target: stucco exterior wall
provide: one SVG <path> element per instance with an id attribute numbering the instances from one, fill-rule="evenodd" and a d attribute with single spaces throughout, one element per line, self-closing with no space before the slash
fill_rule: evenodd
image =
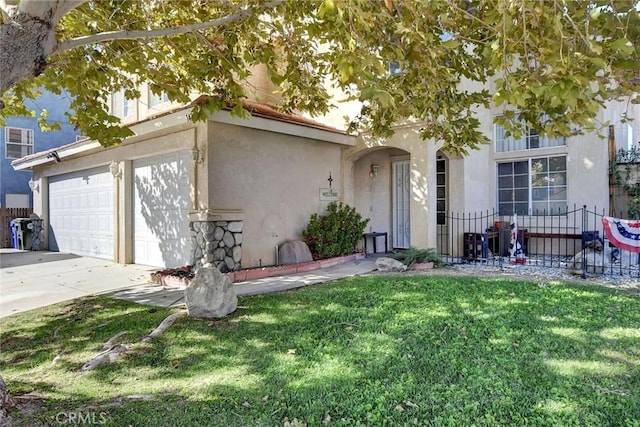
<path id="1" fill-rule="evenodd" d="M 487 180 L 493 184 L 493 190 L 490 194 L 491 203 L 490 208 L 496 207 L 496 178 L 495 163 L 500 161 L 559 155 L 567 155 L 567 204 L 571 210 L 574 205 L 579 207 L 583 205 L 608 210 L 609 199 L 608 178 L 609 161 L 608 154 L 608 145 L 606 137 L 606 128 L 601 136 L 594 132 L 567 138 L 567 146 L 496 153 L 493 146 L 490 158 L 493 168 L 492 173 L 487 175 Z M 603 123 L 609 121 L 619 124 L 622 113 L 626 110 L 626 104 L 614 102 L 609 104 L 607 108 L 599 113 L 598 122 Z M 493 129 L 490 135 L 491 140 L 496 141 Z M 471 157 L 467 161 L 475 161 Z"/>
<path id="2" fill-rule="evenodd" d="M 569 207 L 586 205 L 591 208 L 608 209 L 609 197 L 608 174 L 609 166 L 607 140 L 599 138 L 595 133 L 579 137 L 570 138 L 567 143 L 567 203 Z"/>
<path id="3" fill-rule="evenodd" d="M 332 189 L 341 189 L 341 145 L 221 123 L 210 122 L 208 155 L 209 169 L 209 208 L 213 210 L 241 210 L 244 214 L 242 268 L 275 264 L 275 246 L 287 240 L 300 239 L 312 213 L 323 213 L 329 202 L 320 200 L 319 189 L 329 187 L 328 179 L 330 172 L 333 179 Z"/>

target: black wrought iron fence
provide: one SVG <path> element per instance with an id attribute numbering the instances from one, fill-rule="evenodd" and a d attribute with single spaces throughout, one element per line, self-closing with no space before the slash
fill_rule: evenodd
<path id="1" fill-rule="evenodd" d="M 585 277 L 592 274 L 621 275 L 640 277 L 640 254 L 617 248 L 605 237 L 602 218 L 606 216 L 605 211 L 599 212 L 597 208 L 590 209 L 586 206 L 567 208 L 549 212 L 544 211 L 536 215 L 500 215 L 494 211 L 471 213 L 448 213 L 443 224 L 438 225 L 438 250 L 443 261 L 448 264 L 469 263 L 483 263 L 502 267 L 507 264 L 527 264 L 545 268 L 570 270 Z"/>

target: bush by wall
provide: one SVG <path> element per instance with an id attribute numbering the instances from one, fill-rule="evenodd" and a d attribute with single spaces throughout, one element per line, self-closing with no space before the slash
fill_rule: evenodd
<path id="1" fill-rule="evenodd" d="M 355 246 L 361 237 L 370 219 L 364 219 L 354 208 L 342 203 L 332 202 L 327 206 L 327 214 L 323 216 L 316 214 L 312 214 L 308 226 L 303 232 L 303 239 L 309 247 L 314 259 L 322 259 L 339 256 L 349 255 L 355 252 Z"/>

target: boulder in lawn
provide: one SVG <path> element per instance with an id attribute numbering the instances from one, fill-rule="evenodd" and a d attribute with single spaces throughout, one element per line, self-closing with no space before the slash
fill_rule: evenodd
<path id="1" fill-rule="evenodd" d="M 235 311 L 237 307 L 237 295 L 230 279 L 211 264 L 206 264 L 197 270 L 195 276 L 185 291 L 185 300 L 188 313 L 190 317 L 213 318 L 222 318 Z"/>

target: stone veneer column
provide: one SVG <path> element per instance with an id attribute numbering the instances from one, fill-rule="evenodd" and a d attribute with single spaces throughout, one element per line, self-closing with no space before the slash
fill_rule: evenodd
<path id="1" fill-rule="evenodd" d="M 241 211 L 223 211 L 217 210 L 196 212 L 189 214 L 193 248 L 193 256 L 192 263 L 194 270 L 206 264 L 213 264 L 222 272 L 236 271 L 241 269 L 242 253 L 242 233 L 244 216 Z"/>
<path id="2" fill-rule="evenodd" d="M 31 214 L 30 218 L 32 227 L 32 245 L 31 250 L 35 251 L 39 251 L 43 250 L 44 246 L 44 239 L 43 220 L 39 216 L 35 214 Z"/>

